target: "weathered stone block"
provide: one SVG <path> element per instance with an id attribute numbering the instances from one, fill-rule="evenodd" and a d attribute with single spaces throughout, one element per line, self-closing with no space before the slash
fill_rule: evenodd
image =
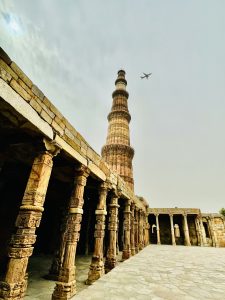
<path id="1" fill-rule="evenodd" d="M 81 140 L 79 139 L 75 136 L 73 139 L 74 142 L 80 146 L 81 146 Z"/>
<path id="2" fill-rule="evenodd" d="M 18 75 L 27 86 L 31 88 L 33 84 L 32 82 L 23 71 L 19 68 L 15 62 L 12 62 L 10 66 L 14 72 Z"/>
<path id="3" fill-rule="evenodd" d="M 31 100 L 31 96 L 18 84 L 16 80 L 12 79 L 11 83 L 10 81 L 10 86 L 21 96 L 23 96 L 21 97 L 27 101 L 30 101 Z"/>
<path id="4" fill-rule="evenodd" d="M 17 81 L 20 86 L 25 90 L 26 90 L 26 92 L 32 96 L 34 96 L 34 95 L 30 88 L 25 84 L 23 80 L 19 78 Z"/>
<path id="5" fill-rule="evenodd" d="M 60 118 L 63 118 L 63 116 L 55 106 L 50 102 L 50 104 L 49 108 L 54 114 Z"/>
<path id="6" fill-rule="evenodd" d="M 35 85 L 34 86 L 33 84 L 31 89 L 34 94 L 42 100 L 43 100 L 45 96 L 44 95 L 42 91 Z"/>
<path id="7" fill-rule="evenodd" d="M 64 132 L 64 130 L 53 120 L 51 125 L 52 125 L 53 128 L 58 132 L 60 136 L 62 136 Z"/>
<path id="8" fill-rule="evenodd" d="M 49 108 L 51 105 L 51 103 L 49 99 L 45 96 L 43 100 L 43 103 Z"/>
<path id="9" fill-rule="evenodd" d="M 42 108 L 38 102 L 34 99 L 31 99 L 30 104 L 39 114 L 41 112 Z"/>
<path id="10" fill-rule="evenodd" d="M 69 138 L 73 140 L 74 138 L 74 136 L 69 129 L 68 131 L 68 128 L 65 128 L 65 133 Z"/>
<path id="11" fill-rule="evenodd" d="M 40 114 L 43 119 L 48 123 L 51 124 L 53 119 L 52 120 L 51 115 L 50 117 L 46 111 L 42 109 L 41 114 Z"/>
<path id="12" fill-rule="evenodd" d="M 11 75 L 6 72 L 6 70 L 4 70 L 1 66 L 0 69 L 0 77 L 5 81 L 8 83 L 11 81 L 12 77 Z"/>
<path id="13" fill-rule="evenodd" d="M 42 102 L 42 107 L 48 114 L 49 115 L 50 115 L 53 120 L 55 116 L 55 114 L 43 103 Z"/>
<path id="14" fill-rule="evenodd" d="M 5 63 L 9 65 L 12 61 L 5 51 L 0 47 L 0 57 Z"/>
<path id="15" fill-rule="evenodd" d="M 18 80 L 18 75 L 4 62 L 1 58 L 0 61 L 0 67 L 1 67 L 8 73 L 16 80 Z"/>

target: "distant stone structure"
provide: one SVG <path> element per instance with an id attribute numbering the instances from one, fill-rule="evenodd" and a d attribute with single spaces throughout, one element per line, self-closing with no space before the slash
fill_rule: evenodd
<path id="1" fill-rule="evenodd" d="M 225 218 L 219 214 L 202 214 L 200 209 L 190 208 L 148 208 L 148 220 L 150 231 L 150 244 L 168 244 L 175 245 L 198 246 L 202 246 L 225 247 Z"/>

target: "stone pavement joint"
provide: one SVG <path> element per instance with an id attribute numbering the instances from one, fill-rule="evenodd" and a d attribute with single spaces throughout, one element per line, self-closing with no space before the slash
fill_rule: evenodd
<path id="1" fill-rule="evenodd" d="M 199 247 L 169 246 L 163 245 L 159 246 L 155 245 L 150 245 L 133 257 L 125 261 L 86 289 L 82 291 L 72 298 L 75 300 L 106 300 L 159 300 L 163 299 L 168 300 L 191 300 L 196 299 L 225 300 L 225 248 L 219 248 Z"/>

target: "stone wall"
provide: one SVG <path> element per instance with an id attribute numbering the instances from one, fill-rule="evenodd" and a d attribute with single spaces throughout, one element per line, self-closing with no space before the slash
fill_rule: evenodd
<path id="1" fill-rule="evenodd" d="M 218 214 L 202 214 L 203 221 L 209 233 L 209 237 L 207 237 L 207 244 L 208 246 L 225 247 L 225 219 L 222 215 Z"/>

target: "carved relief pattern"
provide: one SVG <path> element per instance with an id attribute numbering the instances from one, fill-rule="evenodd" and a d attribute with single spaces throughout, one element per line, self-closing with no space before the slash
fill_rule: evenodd
<path id="1" fill-rule="evenodd" d="M 105 265 L 106 272 L 107 272 L 115 267 L 116 263 L 116 242 L 117 238 L 118 222 L 118 206 L 119 208 L 118 202 L 118 198 L 114 196 L 112 196 L 111 202 L 109 206 L 109 222 L 108 226 L 109 234 L 109 246 L 107 250 L 106 260 Z"/>
<path id="2" fill-rule="evenodd" d="M 61 245 L 60 249 L 59 258 L 55 262 L 56 264 L 59 263 L 59 273 L 58 280 L 55 287 L 52 297 L 53 300 L 60 299 L 68 299 L 72 297 L 76 292 L 75 264 L 75 255 L 77 244 L 79 240 L 81 227 L 82 215 L 78 210 L 83 208 L 84 199 L 83 201 L 84 187 L 86 184 L 89 173 L 88 168 L 83 167 L 79 169 L 75 177 L 74 184 L 74 188 L 71 195 L 68 214 L 67 215 L 67 219 L 65 223 L 65 230 L 61 237 Z"/>
<path id="3" fill-rule="evenodd" d="M 124 229 L 124 247 L 123 251 L 122 258 L 125 259 L 129 258 L 131 255 L 130 242 L 130 238 L 131 220 L 131 210 L 130 212 L 131 201 L 129 200 L 127 200 L 127 202 L 125 206 L 124 215 L 124 221 L 123 225 Z"/>
<path id="4" fill-rule="evenodd" d="M 86 282 L 87 284 L 91 284 L 102 276 L 105 272 L 104 264 L 103 259 L 103 241 L 105 233 L 105 226 L 106 204 L 106 200 L 108 189 L 108 185 L 105 183 L 103 183 L 100 188 L 99 191 L 99 200 L 97 205 L 96 216 L 96 220 L 94 236 L 95 238 L 94 252 L 92 257 L 92 261 L 90 267 L 88 275 L 88 278 Z"/>
<path id="5" fill-rule="evenodd" d="M 52 168 L 52 155 L 48 152 L 44 152 L 39 154 L 37 158 L 35 158 L 27 184 L 22 202 L 15 224 L 17 228 L 16 233 L 12 235 L 8 252 L 9 261 L 5 278 L 5 282 L 0 285 L 3 290 L 0 294 L 3 299 L 22 299 L 27 285 L 27 278 L 26 271 L 28 262 L 28 258 L 32 255 L 33 249 L 32 245 L 35 243 L 36 239 L 35 231 L 37 227 L 39 227 L 42 215 L 44 201 Z"/>

